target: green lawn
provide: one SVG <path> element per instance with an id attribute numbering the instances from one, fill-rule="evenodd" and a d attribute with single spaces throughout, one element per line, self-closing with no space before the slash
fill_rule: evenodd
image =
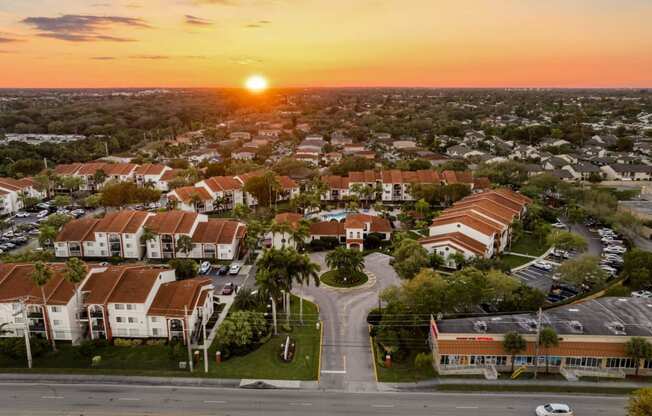
<path id="1" fill-rule="evenodd" d="M 215 344 L 208 353 L 211 363 L 209 369 L 211 376 L 222 378 L 279 379 L 316 380 L 319 372 L 320 340 L 320 331 L 315 328 L 318 321 L 318 310 L 315 304 L 304 300 L 304 324 L 299 324 L 299 298 L 292 295 L 292 313 L 291 318 L 292 330 L 289 334 L 296 344 L 295 357 L 291 363 L 285 363 L 280 358 L 280 347 L 288 334 L 282 334 L 280 329 L 283 321 L 279 321 L 279 336 L 275 337 L 252 352 L 244 356 L 236 357 L 231 357 L 218 365 L 214 359 Z"/>
<path id="2" fill-rule="evenodd" d="M 429 353 L 428 348 L 418 349 L 412 349 L 409 355 L 401 362 L 393 362 L 391 368 L 386 368 L 382 359 L 382 354 L 378 349 L 378 345 L 374 342 L 374 355 L 376 358 L 374 361 L 379 382 L 415 382 L 435 378 L 436 374 L 431 365 L 426 368 L 415 368 L 414 363 L 416 355 L 421 352 Z"/>
<path id="3" fill-rule="evenodd" d="M 64 343 L 58 346 L 58 352 L 50 352 L 40 357 L 35 358 L 33 372 L 54 373 L 109 374 L 153 376 L 163 376 L 237 378 L 283 379 L 313 380 L 318 379 L 321 335 L 315 324 L 319 321 L 317 305 L 304 300 L 304 324 L 299 324 L 299 299 L 293 295 L 291 320 L 294 325 L 290 334 L 296 344 L 295 359 L 289 363 L 282 362 L 279 356 L 281 343 L 285 341 L 285 334 L 272 338 L 256 350 L 242 357 L 233 357 L 217 365 L 214 360 L 215 352 L 214 348 L 209 351 L 209 374 L 203 373 L 203 365 L 200 361 L 194 373 L 178 369 L 178 361 L 170 356 L 168 347 L 155 345 L 151 346 L 116 347 L 110 346 L 97 349 L 93 354 L 102 356 L 101 364 L 95 367 L 91 367 L 91 358 L 81 355 L 78 348 Z M 21 360 L 12 360 L 0 354 L 0 372 L 27 372 L 26 363 Z M 279 322 L 279 331 L 281 326 L 283 322 Z M 183 353 L 183 361 L 187 357 Z"/>
<path id="4" fill-rule="evenodd" d="M 506 254 L 500 256 L 499 260 L 502 264 L 507 266 L 511 269 L 522 265 L 533 260 L 529 258 L 513 255 Z"/>
<path id="5" fill-rule="evenodd" d="M 341 282 L 337 280 L 337 271 L 331 270 L 321 275 L 320 281 L 329 286 L 343 288 L 350 288 L 362 285 L 368 281 L 368 277 L 365 273 L 359 272 L 355 273 L 345 282 Z"/>
<path id="6" fill-rule="evenodd" d="M 510 250 L 509 251 L 517 253 L 535 256 L 538 256 L 544 253 L 549 247 L 547 244 L 539 242 L 539 241 L 533 238 L 531 234 L 526 234 L 524 233 L 519 239 L 513 242 Z"/>

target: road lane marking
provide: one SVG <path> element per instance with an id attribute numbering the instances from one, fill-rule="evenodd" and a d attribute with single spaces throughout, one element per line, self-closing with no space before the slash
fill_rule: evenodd
<path id="1" fill-rule="evenodd" d="M 308 402 L 304 402 L 298 403 L 294 402 L 290 402 L 289 405 L 292 406 L 312 406 L 312 403 Z"/>
<path id="2" fill-rule="evenodd" d="M 480 407 L 476 406 L 457 406 L 456 409 L 477 409 Z"/>
<path id="3" fill-rule="evenodd" d="M 118 398 L 119 401 L 139 401 L 142 399 L 138 398 Z"/>
<path id="4" fill-rule="evenodd" d="M 63 396 L 41 396 L 42 399 L 62 399 L 65 397 Z"/>
<path id="5" fill-rule="evenodd" d="M 346 370 L 321 370 L 321 373 L 326 374 L 346 374 Z"/>
<path id="6" fill-rule="evenodd" d="M 372 407 L 377 408 L 394 408 L 395 406 L 390 404 L 386 405 L 380 404 L 376 405 L 372 405 Z"/>
<path id="7" fill-rule="evenodd" d="M 205 400 L 204 403 L 209 404 L 222 404 L 227 403 L 226 401 L 216 400 Z"/>

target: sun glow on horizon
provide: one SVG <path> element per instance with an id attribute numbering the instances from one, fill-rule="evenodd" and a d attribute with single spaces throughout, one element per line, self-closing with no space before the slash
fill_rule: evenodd
<path id="1" fill-rule="evenodd" d="M 257 93 L 262 92 L 268 88 L 268 83 L 267 79 L 260 75 L 253 75 L 248 77 L 245 83 L 245 88 L 251 92 Z"/>

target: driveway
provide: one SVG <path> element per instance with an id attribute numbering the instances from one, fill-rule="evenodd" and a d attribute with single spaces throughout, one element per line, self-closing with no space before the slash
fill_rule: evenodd
<path id="1" fill-rule="evenodd" d="M 339 390 L 362 390 L 371 383 L 375 383 L 373 363 L 371 355 L 368 328 L 366 318 L 368 311 L 377 305 L 379 293 L 385 288 L 400 283 L 400 279 L 389 264 L 390 256 L 378 253 L 374 253 L 365 257 L 365 269 L 375 275 L 377 280 L 373 287 L 362 289 L 352 289 L 347 292 L 336 291 L 322 287 L 295 287 L 294 292 L 316 302 L 320 308 L 320 315 L 324 325 L 320 387 Z M 325 252 L 309 254 L 312 260 L 321 266 L 322 273 L 330 270 L 325 264 Z"/>

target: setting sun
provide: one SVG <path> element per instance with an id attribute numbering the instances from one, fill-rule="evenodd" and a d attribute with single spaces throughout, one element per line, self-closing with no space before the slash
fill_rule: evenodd
<path id="1" fill-rule="evenodd" d="M 245 81 L 245 86 L 249 91 L 254 92 L 261 92 L 268 88 L 268 83 L 266 79 L 262 76 L 258 75 L 252 75 Z"/>

